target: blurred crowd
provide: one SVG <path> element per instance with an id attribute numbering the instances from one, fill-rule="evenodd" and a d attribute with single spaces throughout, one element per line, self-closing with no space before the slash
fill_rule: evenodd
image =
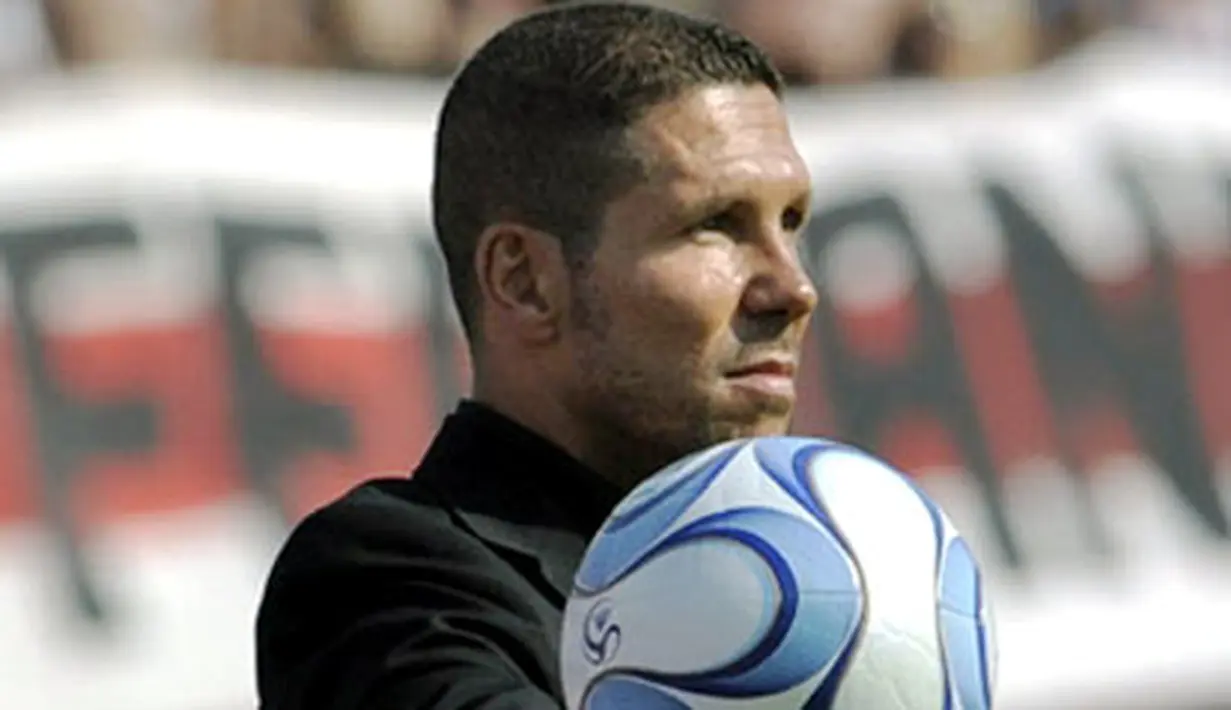
<path id="1" fill-rule="evenodd" d="M 0 77 L 11 79 L 37 72 L 101 63 L 232 63 L 362 71 L 431 74 L 448 73 L 489 34 L 515 16 L 546 4 L 551 0 L 0 0 Z M 791 80 L 800 84 L 854 83 L 895 76 L 970 77 L 1009 73 L 1033 66 L 1069 49 L 1093 35 L 1113 27 L 1131 26 L 1220 52 L 1231 46 L 1231 0 L 650 0 L 659 4 L 718 17 L 746 32 L 772 52 Z"/>

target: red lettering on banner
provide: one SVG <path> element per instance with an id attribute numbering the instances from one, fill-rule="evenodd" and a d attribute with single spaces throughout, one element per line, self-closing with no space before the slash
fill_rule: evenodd
<path id="1" fill-rule="evenodd" d="M 1123 413 L 1123 403 L 1108 394 L 1085 403 L 1071 418 L 1066 428 L 1061 433 L 1076 454 L 1078 470 L 1090 472 L 1100 463 L 1113 456 L 1140 453 L 1142 449 L 1133 432 L 1132 427 Z"/>
<path id="2" fill-rule="evenodd" d="M 1188 361 L 1189 379 L 1207 447 L 1212 454 L 1231 454 L 1231 305 L 1231 262 L 1225 259 L 1216 261 L 1177 261 L 1177 293 Z"/>
<path id="3" fill-rule="evenodd" d="M 920 341 L 919 322 L 919 308 L 916 296 L 912 291 L 906 298 L 874 308 L 862 308 L 857 311 L 844 309 L 840 303 L 836 309 L 838 329 L 850 349 L 863 360 L 871 364 L 886 365 L 900 363 Z"/>
<path id="4" fill-rule="evenodd" d="M 1013 464 L 1036 456 L 1053 455 L 1056 449 L 1054 425 L 1039 376 L 1033 351 L 1012 286 L 1007 281 L 1001 281 L 979 295 L 950 295 L 949 301 L 958 347 L 964 362 L 966 374 L 996 469 L 1003 473 Z"/>
<path id="5" fill-rule="evenodd" d="M 336 403 L 347 408 L 357 437 L 352 455 L 342 457 L 316 452 L 294 462 L 282 493 L 292 515 L 302 515 L 336 497 L 359 482 L 378 474 L 407 475 L 424 451 L 436 426 L 434 385 L 430 378 L 427 337 L 423 332 L 370 335 L 305 333 L 265 328 L 260 333 L 263 352 L 285 386 L 320 401 Z"/>
<path id="6" fill-rule="evenodd" d="M 38 504 L 32 467 L 33 451 L 30 424 L 26 415 L 25 386 L 19 379 L 20 369 L 15 361 L 13 336 L 10 331 L 0 329 L 0 523 L 36 517 Z"/>
<path id="7" fill-rule="evenodd" d="M 852 352 L 866 363 L 881 367 L 901 366 L 919 354 L 923 342 L 921 301 L 917 290 L 912 289 L 902 299 L 873 308 L 863 308 L 857 311 L 837 311 L 838 327 Z M 904 471 L 914 472 L 929 468 L 960 466 L 963 459 L 944 422 L 936 413 L 920 407 L 905 407 L 887 418 L 878 434 L 879 442 L 876 452 Z"/>
<path id="8" fill-rule="evenodd" d="M 904 409 L 893 415 L 884 430 L 882 442 L 875 453 L 901 470 L 914 474 L 937 468 L 952 468 L 961 465 L 962 457 L 947 426 L 933 413 L 921 408 L 913 407 Z"/>
<path id="9" fill-rule="evenodd" d="M 240 492 L 233 438 L 228 422 L 228 403 L 219 327 L 209 321 L 164 327 L 158 330 L 118 330 L 109 333 L 48 337 L 46 350 L 52 370 L 67 392 L 83 401 L 111 401 L 131 397 L 150 400 L 155 408 L 156 450 L 134 456 L 106 456 L 84 464 L 73 485 L 73 508 L 78 521 L 95 524 L 134 514 L 176 510 L 215 502 Z"/>

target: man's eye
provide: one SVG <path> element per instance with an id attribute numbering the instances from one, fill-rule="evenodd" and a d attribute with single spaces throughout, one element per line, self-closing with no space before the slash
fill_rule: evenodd
<path id="1" fill-rule="evenodd" d="M 697 225 L 696 231 L 703 232 L 717 232 L 731 234 L 738 230 L 738 222 L 735 216 L 728 212 L 723 212 L 712 216 L 706 219 Z"/>
<path id="2" fill-rule="evenodd" d="M 805 215 L 802 210 L 795 208 L 790 208 L 783 213 L 781 223 L 783 229 L 790 232 L 794 232 L 800 229 L 805 222 Z"/>

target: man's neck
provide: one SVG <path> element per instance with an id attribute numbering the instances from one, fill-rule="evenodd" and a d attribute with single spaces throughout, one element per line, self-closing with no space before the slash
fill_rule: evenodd
<path id="1" fill-rule="evenodd" d="M 559 399 L 543 397 L 541 392 L 529 393 L 510 382 L 495 386 L 476 377 L 474 393 L 471 399 L 515 421 L 527 429 L 550 441 L 591 470 L 626 491 L 644 479 L 646 472 L 640 459 L 645 447 L 639 447 L 637 442 L 625 441 L 616 446 L 611 436 L 591 436 L 589 419 L 571 410 Z"/>
<path id="2" fill-rule="evenodd" d="M 542 397 L 541 392 L 527 392 L 525 385 L 534 378 L 482 378 L 476 373 L 474 389 L 471 399 L 499 413 L 554 444 L 582 463 L 592 467 L 587 455 L 587 447 L 576 418 L 571 416 L 563 404 L 551 398 Z"/>

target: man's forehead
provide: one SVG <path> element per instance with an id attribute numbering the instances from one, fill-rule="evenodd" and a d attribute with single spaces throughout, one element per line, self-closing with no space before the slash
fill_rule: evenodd
<path id="1" fill-rule="evenodd" d="M 806 170 L 791 137 L 785 112 L 777 97 L 765 86 L 719 86 L 702 89 L 652 108 L 630 131 L 631 142 L 643 163 L 648 181 L 655 184 L 675 183 L 709 185 L 719 182 L 757 179 L 775 182 L 806 179 Z"/>

